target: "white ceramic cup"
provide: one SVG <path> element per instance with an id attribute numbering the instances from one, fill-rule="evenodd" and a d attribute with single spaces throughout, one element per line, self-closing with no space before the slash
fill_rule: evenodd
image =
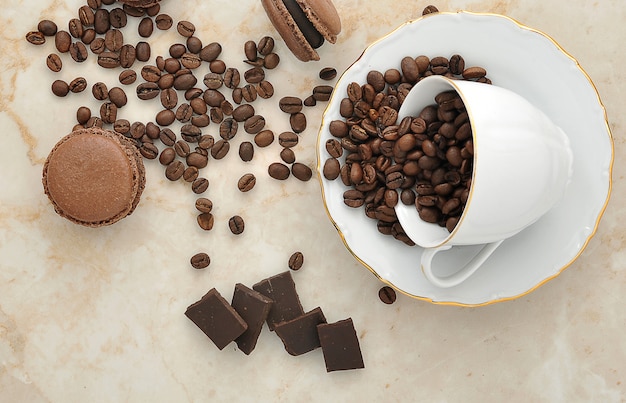
<path id="1" fill-rule="evenodd" d="M 421 258 L 421 268 L 426 278 L 437 287 L 451 287 L 459 284 L 471 276 L 505 239 L 511 237 L 536 221 L 556 204 L 563 195 L 572 175 L 572 153 L 567 135 L 543 113 L 518 94 L 500 87 L 467 81 L 449 79 L 442 76 L 431 76 L 421 81 L 412 88 L 400 109 L 398 121 L 407 116 L 417 116 L 424 107 L 434 104 L 434 97 L 441 92 L 454 90 L 461 96 L 469 115 L 472 130 L 474 154 L 472 179 L 469 196 L 459 221 L 452 232 L 436 224 L 426 222 L 420 219 L 416 207 L 398 203 L 395 209 L 397 216 L 407 235 L 418 245 L 424 248 Z M 448 249 L 455 245 L 480 245 L 485 245 L 471 261 L 450 276 L 438 276 L 433 267 L 433 258 L 437 253 Z"/>

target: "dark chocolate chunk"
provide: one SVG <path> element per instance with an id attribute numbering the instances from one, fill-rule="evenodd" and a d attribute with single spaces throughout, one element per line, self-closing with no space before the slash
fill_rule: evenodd
<path id="1" fill-rule="evenodd" d="M 265 279 L 253 285 L 253 289 L 271 299 L 274 303 L 267 318 L 268 326 L 272 332 L 278 323 L 291 320 L 303 315 L 304 312 L 295 288 L 295 284 L 289 271 L 287 271 Z"/>
<path id="2" fill-rule="evenodd" d="M 233 297 L 232 306 L 247 324 L 248 328 L 242 335 L 235 339 L 238 346 L 241 351 L 248 355 L 254 350 L 263 325 L 266 320 L 271 308 L 273 301 L 269 298 L 258 292 L 253 290 L 242 284 L 236 283 Z"/>
<path id="3" fill-rule="evenodd" d="M 214 287 L 198 301 L 187 308 L 185 315 L 199 327 L 213 342 L 217 347 L 221 350 L 247 330 L 247 324 L 233 308 L 219 293 Z"/>
<path id="4" fill-rule="evenodd" d="M 321 309 L 319 307 L 301 316 L 292 320 L 278 324 L 275 329 L 276 333 L 282 341 L 287 352 L 294 356 L 301 355 L 320 347 L 320 342 L 317 330 L 317 324 L 327 323 L 325 317 Z"/>
<path id="5" fill-rule="evenodd" d="M 317 326 L 318 334 L 324 357 L 327 372 L 364 368 L 364 364 L 357 335 L 351 317 L 331 324 L 321 324 Z"/>

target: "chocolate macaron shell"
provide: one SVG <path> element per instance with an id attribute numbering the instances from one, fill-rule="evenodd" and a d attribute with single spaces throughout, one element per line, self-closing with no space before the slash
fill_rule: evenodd
<path id="1" fill-rule="evenodd" d="M 262 4 L 271 22 L 282 38 L 287 46 L 298 59 L 305 62 L 314 60 L 316 61 L 320 59 L 319 55 L 311 45 L 310 45 L 286 7 L 283 0 L 262 0 Z"/>
<path id="2" fill-rule="evenodd" d="M 332 1 L 328 0 L 296 0 L 307 17 L 322 36 L 331 43 L 336 43 L 337 37 L 341 31 L 341 21 L 338 13 Z"/>
<path id="3" fill-rule="evenodd" d="M 130 214 L 136 207 L 145 186 L 145 170 L 141 157 L 136 148 L 129 140 L 114 132 L 97 128 L 75 130 L 58 142 L 50 153 L 44 165 L 43 174 L 43 182 L 44 190 L 58 214 L 72 222 L 91 227 L 98 227 L 115 223 Z"/>

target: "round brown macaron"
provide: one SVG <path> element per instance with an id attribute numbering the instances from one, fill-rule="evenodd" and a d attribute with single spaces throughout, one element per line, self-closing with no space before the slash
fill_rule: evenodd
<path id="1" fill-rule="evenodd" d="M 262 0 L 263 6 L 270 20 L 293 54 L 302 61 L 320 60 L 319 55 L 316 50 L 323 44 L 325 40 L 331 43 L 335 43 L 338 35 L 341 31 L 341 20 L 331 0 Z"/>
<path id="2" fill-rule="evenodd" d="M 76 130 L 63 138 L 55 145 L 44 164 L 42 181 L 45 192 L 59 215 L 75 223 L 91 227 L 98 227 L 112 224 L 131 214 L 139 203 L 140 197 L 145 187 L 145 170 L 141 155 L 133 143 L 128 139 L 115 132 L 94 127 Z"/>

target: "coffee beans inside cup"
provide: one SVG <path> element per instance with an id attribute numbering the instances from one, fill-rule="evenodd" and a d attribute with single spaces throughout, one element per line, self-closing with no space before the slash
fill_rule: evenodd
<path id="1" fill-rule="evenodd" d="M 392 236 L 408 245 L 414 245 L 398 221 L 394 209 L 397 203 L 414 204 L 423 220 L 441 225 L 452 231 L 458 221 L 468 197 L 473 169 L 473 139 L 468 115 L 461 99 L 454 91 L 438 94 L 432 105 L 425 108 L 416 116 L 398 120 L 398 111 L 413 85 L 423 78 L 435 74 L 444 75 L 451 78 L 490 83 L 484 68 L 476 66 L 466 67 L 462 55 L 429 57 L 421 55 L 416 57 L 403 57 L 396 68 L 391 68 L 383 72 L 369 71 L 364 83 L 350 82 L 339 107 L 341 118 L 330 121 L 328 129 L 332 137 L 326 144 L 327 157 L 323 164 L 322 173 L 327 180 L 340 180 L 347 188 L 343 195 L 345 205 L 355 208 L 363 208 L 366 216 L 376 221 L 379 232 Z"/>

